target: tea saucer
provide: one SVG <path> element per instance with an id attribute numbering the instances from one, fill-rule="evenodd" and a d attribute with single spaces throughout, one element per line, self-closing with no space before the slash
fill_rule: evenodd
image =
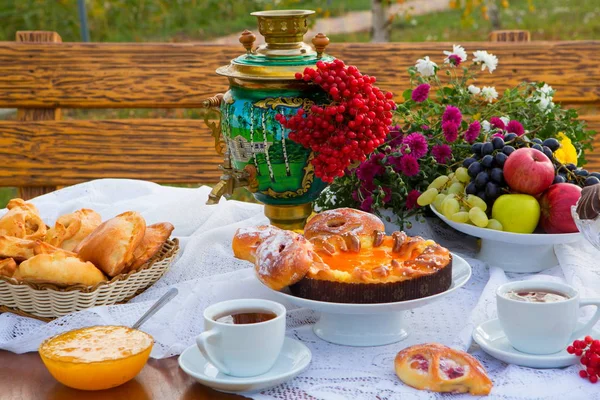
<path id="1" fill-rule="evenodd" d="M 578 357 L 567 353 L 566 348 L 559 352 L 547 355 L 537 355 L 524 353 L 517 350 L 512 347 L 501 327 L 498 319 L 492 319 L 481 324 L 475 328 L 472 335 L 474 340 L 485 352 L 498 359 L 507 363 L 526 367 L 543 369 L 548 368 L 559 368 L 569 366 L 578 362 Z M 591 335 L 596 337 L 600 336 L 599 330 L 593 329 Z M 584 325 L 580 323 L 579 327 Z"/>
<path id="2" fill-rule="evenodd" d="M 309 366 L 312 356 L 310 350 L 302 343 L 286 336 L 280 355 L 275 364 L 267 373 L 253 377 L 246 377 L 242 378 L 231 376 L 221 373 L 218 369 L 205 359 L 196 345 L 190 346 L 179 357 L 179 364 L 183 371 L 200 383 L 217 390 L 227 392 L 250 392 L 262 390 L 279 385 L 303 372 Z"/>

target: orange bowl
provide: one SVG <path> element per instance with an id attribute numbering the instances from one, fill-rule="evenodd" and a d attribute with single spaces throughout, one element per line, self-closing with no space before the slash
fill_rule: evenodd
<path id="1" fill-rule="evenodd" d="M 102 390 L 118 386 L 134 378 L 146 364 L 153 346 L 153 338 L 145 332 L 122 326 L 93 326 L 63 333 L 48 339 L 41 344 L 39 351 L 42 360 L 52 376 L 61 383 L 72 388 L 83 390 Z"/>

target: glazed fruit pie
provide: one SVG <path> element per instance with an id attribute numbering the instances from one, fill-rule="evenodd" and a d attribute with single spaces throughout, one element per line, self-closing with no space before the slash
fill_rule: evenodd
<path id="1" fill-rule="evenodd" d="M 467 353 L 434 343 L 411 346 L 399 352 L 396 357 L 394 364 L 396 374 L 404 383 L 417 389 L 439 392 L 468 393 L 475 395 L 486 395 L 490 393 L 492 387 L 492 383 L 482 365 L 473 357 Z"/>
<path id="2" fill-rule="evenodd" d="M 374 215 L 348 208 L 322 212 L 307 222 L 303 235 L 269 226 L 239 229 L 236 233 L 232 246 L 236 257 L 253 262 L 259 279 L 273 290 L 280 290 L 288 286 L 292 294 L 305 298 L 322 301 L 345 303 L 380 303 L 402 301 L 425 297 L 443 292 L 451 286 L 452 270 L 452 256 L 448 250 L 433 241 L 417 237 L 409 237 L 403 232 L 395 232 L 389 236 L 385 234 L 383 222 Z"/>

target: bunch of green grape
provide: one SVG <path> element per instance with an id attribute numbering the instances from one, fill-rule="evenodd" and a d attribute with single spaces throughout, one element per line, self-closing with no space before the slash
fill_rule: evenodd
<path id="1" fill-rule="evenodd" d="M 417 203 L 421 206 L 433 205 L 435 209 L 447 218 L 454 222 L 471 224 L 483 228 L 498 230 L 503 230 L 501 223 L 494 219 L 490 219 L 486 213 L 488 207 L 485 201 L 473 194 L 465 194 L 465 186 L 469 184 L 471 179 L 466 168 L 460 167 L 448 176 L 444 175 L 440 176 L 433 180 L 428 187 L 418 198 Z"/>

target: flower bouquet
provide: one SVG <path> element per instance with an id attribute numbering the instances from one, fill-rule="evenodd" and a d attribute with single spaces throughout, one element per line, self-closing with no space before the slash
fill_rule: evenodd
<path id="1" fill-rule="evenodd" d="M 447 216 L 463 222 L 503 230 L 499 221 L 491 217 L 491 209 L 497 198 L 512 191 L 505 178 L 503 167 L 511 152 L 521 148 L 534 149 L 548 159 L 552 168 L 552 183 L 570 182 L 579 186 L 600 182 L 600 175 L 576 167 L 585 163 L 583 151 L 591 148 L 591 139 L 594 132 L 585 130 L 585 123 L 577 119 L 577 111 L 564 109 L 553 103 L 554 90 L 546 84 L 525 82 L 504 92 L 501 97 L 493 86 L 476 86 L 477 73 L 493 73 L 498 66 L 498 58 L 485 51 L 474 51 L 471 60 L 463 47 L 454 44 L 452 51 L 444 52 L 445 57 L 440 66 L 428 57 L 419 60 L 409 70 L 411 88 L 403 93 L 404 102 L 394 109 L 396 125 L 392 127 L 385 141 L 360 165 L 347 167 L 344 176 L 337 177 L 316 202 L 321 209 L 353 207 L 381 214 L 382 210 L 391 210 L 399 226 L 404 227 L 410 217 L 418 217 L 428 213 L 428 204 L 436 204 L 441 212 L 441 202 L 448 197 Z M 473 207 L 466 199 L 470 195 L 469 199 L 478 203 L 483 214 L 473 211 L 475 221 L 467 216 Z"/>

